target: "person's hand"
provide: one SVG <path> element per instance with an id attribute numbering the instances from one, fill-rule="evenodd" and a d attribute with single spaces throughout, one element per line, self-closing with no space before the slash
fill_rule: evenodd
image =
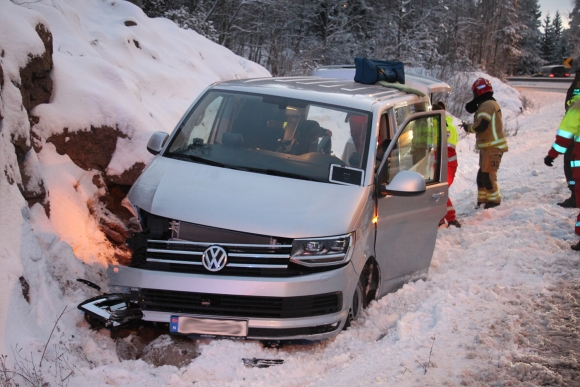
<path id="1" fill-rule="evenodd" d="M 548 155 L 544 158 L 544 163 L 547 167 L 548 166 L 552 167 L 553 165 L 554 158 Z"/>
<path id="2" fill-rule="evenodd" d="M 461 121 L 463 122 L 459 125 L 467 132 L 468 132 L 468 129 L 469 125 L 465 122 Z"/>

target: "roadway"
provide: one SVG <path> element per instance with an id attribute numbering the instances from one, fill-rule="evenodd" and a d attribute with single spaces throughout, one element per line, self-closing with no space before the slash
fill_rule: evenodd
<path id="1" fill-rule="evenodd" d="M 510 85 L 520 91 L 544 91 L 566 93 L 574 78 L 575 77 L 557 78 L 527 77 L 508 77 L 507 80 Z"/>

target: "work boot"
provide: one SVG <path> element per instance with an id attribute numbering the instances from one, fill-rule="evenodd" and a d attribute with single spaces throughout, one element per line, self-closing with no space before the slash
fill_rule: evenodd
<path id="1" fill-rule="evenodd" d="M 448 221 L 448 226 L 454 226 L 458 228 L 461 228 L 461 223 L 457 220 L 453 220 L 449 222 Z"/>
<path id="2" fill-rule="evenodd" d="M 571 246 L 571 249 L 576 251 L 580 251 L 580 242 L 579 242 L 576 244 Z"/>
<path id="3" fill-rule="evenodd" d="M 484 202 L 477 202 L 475 209 L 480 209 L 480 208 L 482 204 L 487 204 Z"/>
<path id="4" fill-rule="evenodd" d="M 563 201 L 556 204 L 564 208 L 577 208 L 575 196 L 573 193 L 570 197 Z"/>
<path id="5" fill-rule="evenodd" d="M 500 205 L 500 203 L 491 202 L 487 202 L 484 207 L 484 209 L 487 209 L 496 207 Z"/>

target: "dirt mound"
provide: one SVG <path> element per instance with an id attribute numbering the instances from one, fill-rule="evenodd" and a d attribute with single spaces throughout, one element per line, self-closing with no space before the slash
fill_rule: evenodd
<path id="1" fill-rule="evenodd" d="M 135 329 L 125 329 L 112 332 L 111 337 L 116 340 L 116 348 L 117 354 L 120 360 L 134 360 L 141 359 L 149 364 L 159 367 L 165 365 L 172 365 L 179 368 L 188 364 L 194 359 L 200 355 L 197 341 L 184 337 L 167 335 L 167 326 L 163 329 L 142 326 Z"/>

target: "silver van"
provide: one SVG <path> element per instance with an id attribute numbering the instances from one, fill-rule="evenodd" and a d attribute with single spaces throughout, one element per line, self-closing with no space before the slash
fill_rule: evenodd
<path id="1" fill-rule="evenodd" d="M 168 330 L 174 334 L 228 336 L 265 340 L 323 339 L 335 336 L 357 318 L 366 305 L 408 282 L 426 277 L 434 249 L 439 220 L 445 215 L 448 192 L 445 123 L 443 112 L 431 111 L 430 93 L 451 90 L 447 84 L 427 77 L 407 75 L 405 85 L 395 84 L 388 87 L 353 82 L 354 68 L 333 67 L 318 69 L 316 76 L 252 79 L 216 83 L 207 88 L 192 105 L 171 135 L 158 131 L 149 139 L 148 150 L 156 155 L 127 195 L 138 228 L 128 243 L 134 250 L 131 266 L 111 266 L 108 270 L 111 288 L 118 293 L 88 300 L 79 306 L 89 318 L 102 320 L 113 327 L 135 318 L 168 324 Z"/>

